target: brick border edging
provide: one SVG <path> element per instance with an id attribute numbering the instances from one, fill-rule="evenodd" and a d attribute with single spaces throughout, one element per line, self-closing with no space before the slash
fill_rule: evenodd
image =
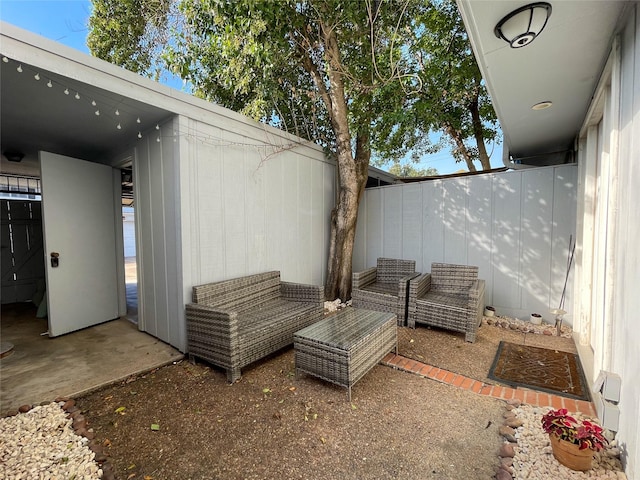
<path id="1" fill-rule="evenodd" d="M 481 395 L 503 400 L 518 400 L 523 403 L 535 406 L 543 407 L 547 406 L 555 409 L 564 408 L 571 412 L 579 412 L 590 417 L 596 417 L 596 411 L 592 402 L 578 400 L 523 388 L 515 388 L 489 384 L 427 364 L 397 354 L 389 353 L 383 359 L 381 363 L 392 368 L 414 374 L 475 393 Z"/>

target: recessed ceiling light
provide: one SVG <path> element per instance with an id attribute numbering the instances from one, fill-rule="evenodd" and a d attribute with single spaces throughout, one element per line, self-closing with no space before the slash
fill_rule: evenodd
<path id="1" fill-rule="evenodd" d="M 531 107 L 532 110 L 541 110 L 546 109 L 552 106 L 552 102 L 550 101 L 543 101 L 536 104 Z"/>

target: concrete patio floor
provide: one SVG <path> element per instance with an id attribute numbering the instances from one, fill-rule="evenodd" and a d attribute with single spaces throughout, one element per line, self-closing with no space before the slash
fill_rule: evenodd
<path id="1" fill-rule="evenodd" d="M 41 335 L 48 330 L 47 319 L 36 319 L 36 308 L 31 304 L 2 305 L 0 328 L 0 337 L 3 342 L 11 342 L 14 346 L 13 352 L 0 360 L 0 416 L 25 404 L 32 404 L 53 400 L 59 396 L 76 396 L 116 381 L 123 380 L 130 376 L 179 360 L 184 356 L 172 347 L 146 333 L 139 331 L 136 325 L 127 319 L 121 318 L 79 331 L 55 338 Z"/>

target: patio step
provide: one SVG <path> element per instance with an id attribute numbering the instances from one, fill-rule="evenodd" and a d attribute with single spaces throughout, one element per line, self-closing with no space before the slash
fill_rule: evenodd
<path id="1" fill-rule="evenodd" d="M 550 407 L 555 409 L 564 408 L 571 412 L 579 412 L 590 417 L 597 417 L 593 402 L 577 400 L 524 388 L 515 388 L 489 384 L 458 374 L 395 354 L 390 353 L 382 360 L 382 364 L 403 371 L 411 373 L 470 391 L 480 395 L 506 400 L 517 399 L 526 404 L 543 407 Z"/>

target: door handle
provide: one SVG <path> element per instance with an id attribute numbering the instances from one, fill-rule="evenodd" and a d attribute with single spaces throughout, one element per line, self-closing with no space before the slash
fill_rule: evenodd
<path id="1" fill-rule="evenodd" d="M 50 255 L 50 259 L 52 268 L 58 267 L 59 265 L 59 258 L 60 254 L 57 252 L 51 252 Z"/>

